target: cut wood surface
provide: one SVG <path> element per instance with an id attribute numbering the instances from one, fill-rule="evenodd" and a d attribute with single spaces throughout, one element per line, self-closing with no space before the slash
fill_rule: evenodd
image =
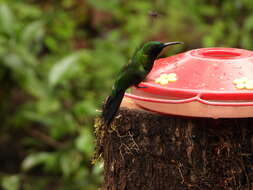
<path id="1" fill-rule="evenodd" d="M 144 110 L 135 105 L 130 99 L 124 99 L 115 120 L 110 127 L 100 126 L 97 130 L 97 143 L 98 149 L 102 154 L 105 169 L 104 174 L 104 184 L 101 190 L 186 190 L 190 189 L 195 190 L 253 190 L 253 118 L 235 119 L 185 118 L 165 115 L 161 115 Z"/>

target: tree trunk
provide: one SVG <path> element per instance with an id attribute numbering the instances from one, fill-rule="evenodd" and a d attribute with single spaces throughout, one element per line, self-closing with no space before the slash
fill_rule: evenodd
<path id="1" fill-rule="evenodd" d="M 100 127 L 97 132 L 97 140 L 98 150 L 101 151 L 104 162 L 104 184 L 102 190 L 253 190 L 253 118 L 237 119 L 182 118 L 173 116 L 160 115 L 142 110 L 134 105 L 129 99 L 125 99 L 115 120 L 110 128 Z"/>

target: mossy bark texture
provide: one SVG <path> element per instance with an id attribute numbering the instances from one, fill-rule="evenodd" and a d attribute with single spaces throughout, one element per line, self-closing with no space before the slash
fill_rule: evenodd
<path id="1" fill-rule="evenodd" d="M 196 118 L 178 118 L 170 116 L 160 115 L 136 109 L 121 108 L 114 122 L 110 128 L 104 128 L 98 137 L 98 148 L 101 150 L 105 168 L 104 175 L 105 179 L 102 190 L 253 190 L 253 118 L 237 119 L 218 119 Z"/>

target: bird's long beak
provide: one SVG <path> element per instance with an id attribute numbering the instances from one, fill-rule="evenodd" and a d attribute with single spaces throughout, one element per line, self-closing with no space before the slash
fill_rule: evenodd
<path id="1" fill-rule="evenodd" d="M 166 42 L 168 43 L 164 43 L 163 46 L 164 47 L 177 44 L 185 44 L 182 42 Z"/>

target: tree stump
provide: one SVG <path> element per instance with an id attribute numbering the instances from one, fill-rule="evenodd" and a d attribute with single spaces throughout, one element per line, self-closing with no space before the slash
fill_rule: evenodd
<path id="1" fill-rule="evenodd" d="M 235 119 L 220 119 L 198 118 L 190 118 L 161 115 L 143 110 L 137 107 L 129 99 L 125 99 L 123 102 L 116 118 L 112 125 L 108 129 L 101 125 L 97 130 L 97 147 L 101 154 L 104 161 L 104 182 L 102 190 L 253 190 L 253 118 Z"/>

